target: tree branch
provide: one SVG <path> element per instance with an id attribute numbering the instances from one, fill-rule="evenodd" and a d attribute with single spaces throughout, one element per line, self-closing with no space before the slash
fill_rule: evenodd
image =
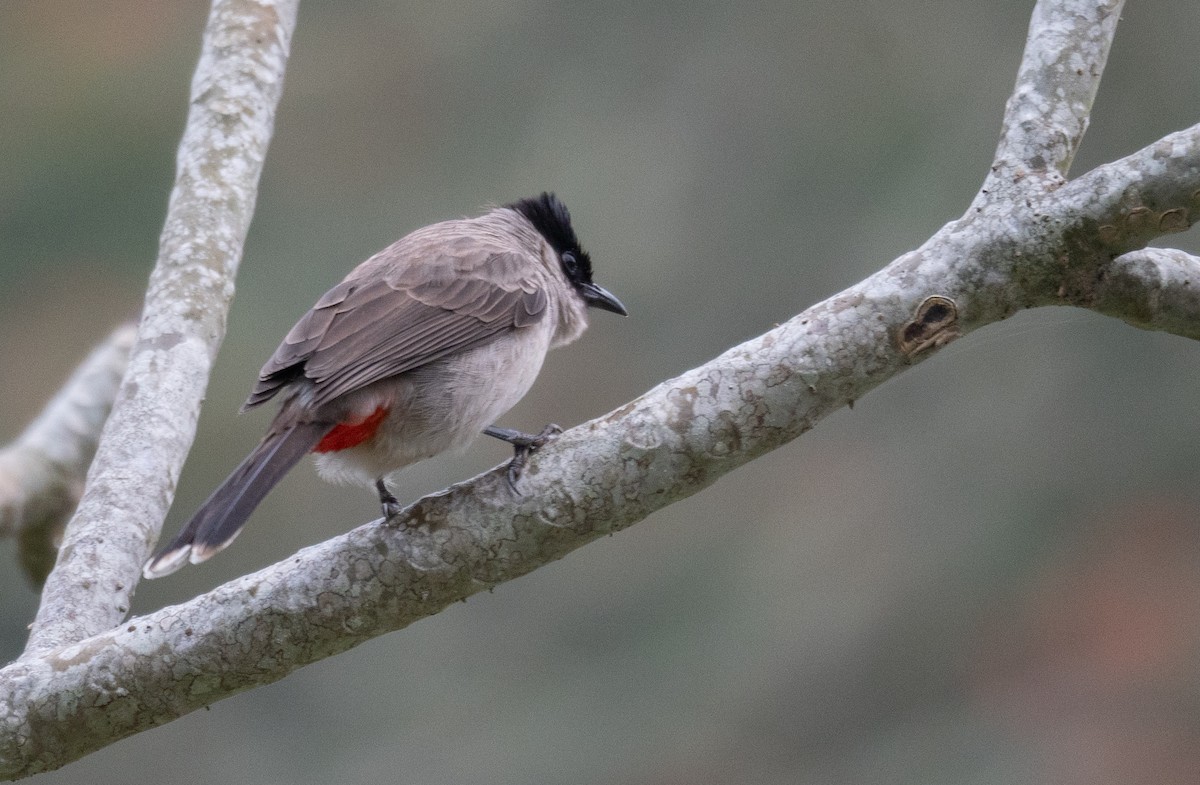
<path id="1" fill-rule="evenodd" d="M 1095 235 L 1097 252 L 1108 254 L 1139 249 L 1161 235 L 1188 230 L 1197 219 L 1200 208 L 1200 191 L 1197 187 L 1197 179 L 1200 175 L 1200 124 L 1171 134 L 1121 160 L 1100 166 L 1067 184 L 1059 191 L 1047 191 L 1049 198 L 1063 201 L 1068 209 L 1076 212 L 1079 229 L 1088 236 Z"/>
<path id="2" fill-rule="evenodd" d="M 0 451 L 0 535 L 17 537 L 19 559 L 28 579 L 39 587 L 54 563 L 58 539 L 68 517 L 78 502 L 86 473 L 95 452 L 101 429 L 109 414 L 121 379 L 125 371 L 135 331 L 131 323 L 118 328 L 86 358 L 38 416 L 13 443 Z"/>
<path id="3" fill-rule="evenodd" d="M 1069 199 L 1054 212 L 1033 217 L 1023 231 L 1007 232 L 1012 212 L 969 216 L 942 229 L 919 250 L 905 255 L 861 283 L 598 419 L 571 430 L 534 456 L 523 479 L 525 495 L 516 501 L 508 492 L 503 467 L 413 504 L 390 525 L 368 524 L 190 601 L 137 619 L 82 642 L 24 660 L 0 672 L 0 700 L 30 710 L 10 713 L 0 726 L 0 773 L 10 776 L 52 768 L 127 735 L 155 726 L 239 691 L 279 679 L 297 668 L 428 616 L 467 596 L 522 575 L 702 489 L 724 474 L 802 434 L 828 413 L 854 400 L 972 327 L 1001 318 L 999 312 L 968 322 L 963 314 L 979 310 L 973 291 L 1023 293 L 1051 302 L 1064 278 L 1062 259 L 1081 230 Z M 1040 269 L 1040 291 L 1005 277 Z M 1125 197 L 1119 192 L 1094 200 L 1115 211 Z M 1129 253 L 1121 263 L 1136 268 L 1138 256 Z M 1171 178 L 1175 170 L 1163 167 L 1156 176 Z"/>
<path id="4" fill-rule="evenodd" d="M 1086 130 L 1092 106 L 1115 32 L 1124 0 L 1039 0 L 1033 12 L 1024 53 L 1013 92 L 1007 104 L 990 180 L 1013 181 L 1014 174 L 1054 174 L 1060 180 L 1065 177 Z M 990 191 L 996 183 L 985 183 L 983 193 Z"/>
<path id="5" fill-rule="evenodd" d="M 1101 275 L 1095 286 L 1091 307 L 1098 312 L 1119 318 L 1137 327 L 1162 331 L 1200 340 L 1200 259 L 1177 249 L 1147 248 L 1119 256 L 1100 270 Z"/>
<path id="6" fill-rule="evenodd" d="M 193 440 L 200 405 L 212 363 L 224 333 L 225 321 L 279 97 L 296 13 L 297 0 L 215 0 L 191 90 L 191 107 L 177 162 L 177 176 L 128 371 L 103 433 L 80 505 L 66 530 L 56 565 L 48 579 L 24 656 L 33 656 L 111 628 L 125 617 L 141 568 L 169 508 L 181 466 Z"/>

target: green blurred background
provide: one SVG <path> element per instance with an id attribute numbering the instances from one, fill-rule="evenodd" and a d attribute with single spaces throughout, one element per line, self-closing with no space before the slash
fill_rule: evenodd
<path id="1" fill-rule="evenodd" d="M 820 424 L 812 433 L 623 533 L 412 627 L 104 750 L 40 780 L 48 783 L 171 782 L 704 785 L 708 783 L 1196 783 L 1200 769 L 1200 492 L 1200 424 L 1195 405 L 1200 346 L 1071 309 L 1030 312 L 976 333 Z M 875 2 L 571 3 L 534 0 L 336 3 L 305 1 L 226 340 L 167 530 L 173 530 L 258 438 L 268 415 L 235 415 L 260 365 L 296 318 L 355 263 L 414 227 L 552 188 L 567 201 L 602 281 L 630 306 L 630 320 L 598 315 L 584 340 L 551 356 L 535 389 L 502 424 L 529 429 L 590 419 L 868 275 L 964 211 L 987 168 L 1021 49 L 1032 2 Z M 206 8 L 200 3 L 8 0 L 0 11 L 0 442 L 15 437 L 95 341 L 137 308 L 156 249 Z M 1133 151 L 1198 120 L 1200 4 L 1133 0 L 1125 12 L 1076 173 Z M 306 464 L 269 497 L 235 547 L 206 565 L 139 587 L 135 613 L 180 601 L 377 515 L 372 493 L 322 485 Z M 433 491 L 506 459 L 505 445 L 483 439 L 466 454 L 412 467 L 397 484 L 403 498 Z M 4 542 L 0 631 L 4 660 L 17 655 L 37 603 Z M 1169 238 L 1196 251 L 1195 233 Z"/>

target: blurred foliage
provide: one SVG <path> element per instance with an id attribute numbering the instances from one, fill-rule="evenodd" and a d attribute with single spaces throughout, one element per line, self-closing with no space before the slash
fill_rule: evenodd
<path id="1" fill-rule="evenodd" d="M 1200 764 L 1198 452 L 1197 346 L 1077 311 L 1030 312 L 976 333 L 822 423 L 813 433 L 624 533 L 404 631 L 96 754 L 41 780 L 61 783 L 190 781 L 488 783 L 1192 783 Z M 296 317 L 356 262 L 416 226 L 550 188 L 565 197 L 602 281 L 629 305 L 632 319 L 599 318 L 581 343 L 552 355 L 534 391 L 504 423 L 525 429 L 584 421 L 854 282 L 914 246 L 965 208 L 988 165 L 1033 3 L 917 2 L 570 3 L 532 0 L 332 3 L 304 3 L 284 98 L 224 348 L 167 531 L 172 531 L 256 439 L 265 415 L 235 416 L 258 367 Z M 0 439 L 14 437 L 101 334 L 136 310 L 154 256 L 205 11 L 203 4 L 10 0 L 0 13 Z M 1200 75 L 1191 63 L 1200 5 L 1133 0 L 1126 11 L 1076 171 L 1122 156 L 1196 120 Z M 270 496 L 235 547 L 209 564 L 139 588 L 135 612 L 181 600 L 375 515 L 371 493 L 322 486 L 304 466 Z M 398 484 L 406 496 L 434 490 L 505 459 L 504 446 L 483 441 L 466 454 L 413 467 Z M 9 568 L 0 619 L 6 659 L 18 653 L 37 600 Z M 1196 251 L 1195 233 L 1169 238 Z"/>

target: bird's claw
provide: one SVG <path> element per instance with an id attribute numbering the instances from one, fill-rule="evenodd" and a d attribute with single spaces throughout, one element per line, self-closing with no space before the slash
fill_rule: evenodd
<path id="1" fill-rule="evenodd" d="M 537 436 L 509 429 L 503 429 L 490 426 L 484 430 L 485 434 L 512 444 L 514 449 L 514 456 L 510 462 L 506 474 L 507 483 L 511 492 L 518 497 L 523 495 L 519 489 L 518 484 L 530 455 L 563 432 L 562 428 L 555 424 L 549 424 Z"/>
<path id="2" fill-rule="evenodd" d="M 385 522 L 391 520 L 394 516 L 398 515 L 402 508 L 398 500 L 387 488 L 382 478 L 378 478 L 375 484 L 379 497 L 382 512 Z"/>

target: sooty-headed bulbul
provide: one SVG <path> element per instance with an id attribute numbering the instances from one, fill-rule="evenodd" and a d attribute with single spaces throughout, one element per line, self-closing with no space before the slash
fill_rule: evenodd
<path id="1" fill-rule="evenodd" d="M 266 494 L 307 453 L 314 452 L 319 475 L 333 482 L 375 485 L 386 517 L 398 512 L 399 504 L 383 483 L 385 477 L 417 461 L 466 445 L 481 432 L 509 441 L 516 449 L 508 478 L 514 489 L 526 454 L 550 436 L 551 428 L 536 437 L 492 425 L 530 389 L 549 349 L 574 341 L 586 329 L 589 306 L 627 316 L 623 303 L 592 280 L 591 260 L 578 241 L 567 208 L 551 193 L 492 209 L 479 217 L 441 222 L 416 230 L 359 265 L 300 319 L 262 369 L 243 411 L 278 397 L 281 406 L 260 443 L 202 505 L 173 540 L 150 559 L 143 569 L 147 578 L 161 577 L 190 562 L 200 563 L 229 545 Z"/>

